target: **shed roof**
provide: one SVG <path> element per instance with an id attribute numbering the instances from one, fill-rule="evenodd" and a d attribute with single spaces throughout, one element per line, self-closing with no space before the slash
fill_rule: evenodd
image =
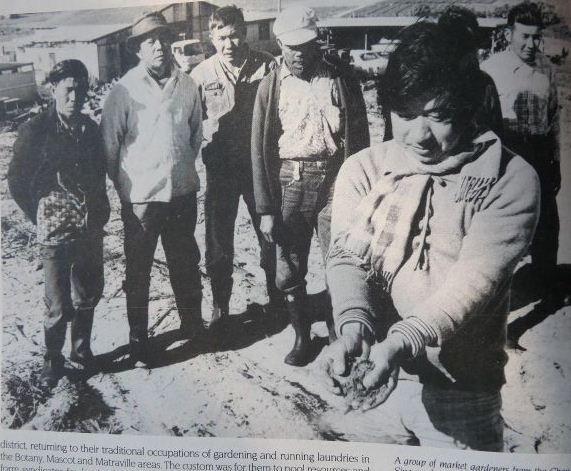
<path id="1" fill-rule="evenodd" d="M 423 20 L 423 17 L 413 16 L 398 16 L 386 17 L 380 16 L 378 17 L 358 17 L 354 18 L 338 17 L 329 18 L 324 20 L 318 21 L 318 27 L 331 28 L 344 28 L 367 27 L 406 27 Z M 478 18 L 479 25 L 483 28 L 493 28 L 506 23 L 506 19 L 502 18 Z"/>
<path id="2" fill-rule="evenodd" d="M 0 63 L 0 71 L 5 70 L 14 69 L 12 68 L 29 65 L 33 65 L 33 63 L 31 62 L 21 63 L 12 62 L 8 63 Z"/>
<path id="3" fill-rule="evenodd" d="M 248 11 L 243 11 L 244 18 L 247 23 L 251 22 L 264 21 L 268 21 L 275 20 L 277 14 L 274 12 L 268 12 Z"/>
<path id="4" fill-rule="evenodd" d="M 114 24 L 112 25 L 93 25 L 71 26 L 64 26 L 48 29 L 36 30 L 34 34 L 25 38 L 25 45 L 37 43 L 56 43 L 79 42 L 91 42 L 131 26 L 127 24 L 122 25 Z"/>

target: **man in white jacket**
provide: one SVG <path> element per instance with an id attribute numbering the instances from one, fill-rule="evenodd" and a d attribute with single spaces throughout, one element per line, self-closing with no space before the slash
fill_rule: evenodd
<path id="1" fill-rule="evenodd" d="M 202 138 L 200 97 L 195 82 L 174 65 L 170 47 L 173 36 L 164 17 L 159 13 L 147 13 L 135 22 L 128 43 L 140 60 L 139 64 L 128 72 L 115 86 L 106 100 L 102 117 L 102 129 L 105 145 L 108 174 L 114 183 L 122 204 L 121 215 L 125 230 L 126 280 L 124 286 L 127 299 L 127 311 L 130 330 L 131 357 L 133 361 L 150 362 L 150 352 L 147 333 L 150 274 L 159 235 L 162 241 L 181 323 L 181 334 L 186 338 L 195 337 L 203 330 L 201 311 L 202 293 L 198 265 L 200 253 L 194 237 L 197 214 L 196 192 L 199 188 L 199 179 L 194 165 Z"/>

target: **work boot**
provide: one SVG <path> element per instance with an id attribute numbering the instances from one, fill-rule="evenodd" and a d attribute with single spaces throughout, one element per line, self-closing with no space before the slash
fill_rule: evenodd
<path id="1" fill-rule="evenodd" d="M 306 296 L 305 289 L 295 294 L 288 294 L 286 297 L 286 305 L 290 318 L 291 324 L 294 330 L 296 338 L 292 349 L 285 358 L 284 362 L 292 366 L 305 366 L 310 361 L 311 355 L 310 322 L 305 311 Z"/>
<path id="2" fill-rule="evenodd" d="M 222 306 L 216 302 L 213 303 L 212 316 L 209 325 L 208 330 L 216 334 L 226 330 L 229 317 L 229 308 L 228 304 Z"/>
<path id="3" fill-rule="evenodd" d="M 93 308 L 87 309 L 77 309 L 75 314 L 71 322 L 71 345 L 70 360 L 81 365 L 87 369 L 95 368 L 95 359 L 90 347 L 91 334 L 93 322 L 94 312 Z"/>
<path id="4" fill-rule="evenodd" d="M 212 314 L 208 330 L 214 333 L 219 333 L 223 331 L 227 328 L 227 322 L 229 318 L 229 302 L 231 294 L 233 281 L 231 279 L 220 279 L 211 276 L 211 283 L 213 302 Z"/>
<path id="5" fill-rule="evenodd" d="M 39 382 L 41 386 L 49 390 L 53 389 L 64 374 L 64 358 L 59 352 L 53 354 L 47 353 L 44 359 L 44 364 L 40 375 Z"/>
<path id="6" fill-rule="evenodd" d="M 191 301 L 188 308 L 183 308 L 179 309 L 180 323 L 180 334 L 182 338 L 192 341 L 196 339 L 204 338 L 206 331 L 202 317 L 202 313 L 201 306 L 202 298 L 196 299 Z"/>

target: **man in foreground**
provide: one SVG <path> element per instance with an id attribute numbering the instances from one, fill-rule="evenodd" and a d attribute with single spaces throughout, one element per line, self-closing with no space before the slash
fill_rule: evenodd
<path id="1" fill-rule="evenodd" d="M 202 290 L 198 265 L 200 253 L 194 237 L 197 214 L 196 193 L 200 186 L 195 167 L 195 160 L 202 140 L 200 98 L 194 81 L 173 64 L 170 46 L 173 35 L 161 13 L 149 13 L 138 19 L 133 26 L 128 43 L 140 60 L 139 64 L 128 72 L 113 88 L 105 101 L 102 119 L 102 129 L 106 152 L 108 173 L 119 195 L 125 235 L 126 277 L 124 286 L 127 300 L 127 312 L 130 330 L 130 353 L 133 360 L 148 363 L 151 358 L 148 337 L 148 312 L 150 275 L 159 235 L 162 241 L 181 324 L 180 328 L 182 336 L 193 339 L 202 335 L 204 328 L 201 315 Z"/>
<path id="2" fill-rule="evenodd" d="M 503 426 L 500 390 L 504 382 L 506 320 L 509 312 L 509 290 L 514 269 L 530 243 L 539 214 L 539 179 L 529 164 L 502 146 L 497 134 L 474 125 L 481 103 L 481 90 L 475 90 L 468 77 L 478 76 L 478 65 L 472 61 L 459 61 L 450 50 L 448 36 L 436 24 L 420 23 L 407 30 L 389 61 L 383 81 L 382 101 L 391 113 L 394 139 L 365 150 L 350 158 L 343 166 L 336 183 L 332 216 L 332 244 L 326 265 L 338 340 L 325 350 L 320 363 L 332 392 L 349 395 L 349 407 L 366 411 L 373 430 L 383 431 L 389 440 L 400 443 L 497 451 L 503 450 Z"/>
<path id="3" fill-rule="evenodd" d="M 52 389 L 64 373 L 64 358 L 61 353 L 65 340 L 67 322 L 71 322 L 71 360 L 88 368 L 94 367 L 94 359 L 90 344 L 94 310 L 102 295 L 104 284 L 103 261 L 103 228 L 109 217 L 109 204 L 106 192 L 104 152 L 98 126 L 81 112 L 88 90 L 88 73 L 83 63 L 77 60 L 65 60 L 56 64 L 47 77 L 55 102 L 45 111 L 20 127 L 8 176 L 9 187 L 15 201 L 37 228 L 37 239 L 40 245 L 40 255 L 43 265 L 46 308 L 44 319 L 45 347 L 44 365 L 40 378 L 42 385 Z"/>
<path id="4" fill-rule="evenodd" d="M 221 328 L 229 315 L 229 303 L 233 286 L 232 278 L 234 254 L 234 231 L 240 196 L 246 204 L 260 245 L 260 264 L 266 275 L 266 284 L 271 308 L 277 308 L 279 296 L 275 286 L 275 245 L 264 240 L 259 228 L 260 217 L 256 214 L 252 180 L 251 147 L 251 127 L 254 102 L 259 83 L 276 65 L 272 55 L 250 49 L 246 41 L 246 24 L 241 10 L 232 5 L 219 8 L 212 15 L 209 22 L 210 36 L 217 54 L 199 64 L 190 74 L 198 86 L 202 99 L 204 139 L 202 154 L 206 169 L 205 216 L 206 231 L 205 246 L 206 269 L 211 282 L 213 305 L 210 327 L 213 331 Z"/>
<path id="5" fill-rule="evenodd" d="M 274 23 L 274 32 L 283 55 L 283 64 L 267 76 L 260 85 L 255 102 L 252 132 L 252 160 L 256 209 L 261 216 L 260 229 L 268 243 L 277 243 L 276 287 L 286 294 L 286 306 L 296 335 L 294 346 L 284 361 L 293 366 L 304 366 L 311 359 L 310 314 L 306 309 L 306 281 L 308 258 L 313 231 L 317 231 L 324 258 L 329 245 L 330 206 L 337 173 L 344 159 L 369 144 L 368 126 L 363 98 L 358 84 L 353 83 L 337 69 L 323 60 L 317 38 L 316 16 L 312 9 L 304 7 L 292 7 L 283 11 Z"/>
<path id="6" fill-rule="evenodd" d="M 494 79 L 499 93 L 504 125 L 503 143 L 530 163 L 539 175 L 541 187 L 541 209 L 539 223 L 531 248 L 531 253 L 534 281 L 538 284 L 540 297 L 549 302 L 556 301 L 554 289 L 557 282 L 557 263 L 559 220 L 556 197 L 561 185 L 559 154 L 559 109 L 555 76 L 549 60 L 539 50 L 542 39 L 543 21 L 540 8 L 535 3 L 522 3 L 512 8 L 508 14 L 508 27 L 506 35 L 509 45 L 508 50 L 491 56 L 481 67 Z"/>

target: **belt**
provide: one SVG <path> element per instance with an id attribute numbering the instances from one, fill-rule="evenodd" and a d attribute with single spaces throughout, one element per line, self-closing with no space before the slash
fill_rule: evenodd
<path id="1" fill-rule="evenodd" d="M 303 172 L 304 168 L 311 168 L 321 170 L 327 170 L 336 169 L 340 166 L 341 162 L 334 158 L 332 158 L 325 160 L 292 160 L 286 159 L 282 160 L 282 163 L 287 163 L 293 167 L 293 180 L 300 180 Z"/>

